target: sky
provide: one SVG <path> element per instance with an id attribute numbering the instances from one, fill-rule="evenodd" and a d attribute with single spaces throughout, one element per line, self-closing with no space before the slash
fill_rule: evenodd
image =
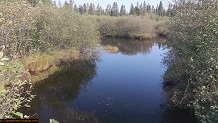
<path id="1" fill-rule="evenodd" d="M 149 3 L 150 5 L 154 5 L 154 7 L 158 6 L 156 5 L 160 3 L 160 0 L 75 0 L 73 1 L 78 5 L 76 6 L 83 5 L 85 3 L 94 3 L 96 7 L 97 6 L 99 2 L 99 5 L 103 7 L 103 9 L 106 9 L 106 7 L 109 3 L 112 7 L 113 3 L 113 2 L 117 2 L 119 8 L 120 10 L 121 5 L 125 5 L 127 11 L 129 11 L 131 3 L 132 4 L 135 6 L 137 3 L 138 1 L 139 3 L 139 4 L 144 2 L 144 1 L 148 4 Z M 163 4 L 165 8 L 168 6 L 168 0 L 162 0 Z M 65 2 L 63 1 L 67 1 L 65 0 L 60 0 L 63 4 Z M 57 1 L 59 0 L 55 0 Z M 68 1 L 70 0 L 67 0 Z"/>

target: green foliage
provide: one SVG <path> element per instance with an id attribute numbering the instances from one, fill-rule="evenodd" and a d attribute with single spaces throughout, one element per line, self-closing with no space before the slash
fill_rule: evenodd
<path id="1" fill-rule="evenodd" d="M 80 54 L 82 58 L 86 59 L 92 57 L 98 36 L 97 29 L 97 23 L 95 19 L 91 19 L 88 17 L 81 16 L 80 14 L 76 13 L 69 7 L 58 8 L 52 5 L 48 4 L 39 4 L 34 7 L 26 2 L 24 1 L 5 1 L 0 3 L 0 45 L 4 46 L 4 51 L 6 55 L 14 58 L 33 54 L 35 52 L 43 53 L 45 52 L 49 53 L 53 51 L 64 54 L 56 59 L 67 59 L 63 56 L 65 56 L 64 52 L 59 52 L 57 51 L 64 50 L 70 51 L 67 55 L 68 59 L 71 54 L 71 58 Z M 29 74 L 25 72 L 23 65 L 17 61 L 11 61 L 6 64 L 2 62 L 9 59 L 3 57 L 3 53 L 0 53 L 0 64 L 4 66 L 0 66 L 0 83 L 1 87 L 0 98 L 0 119 L 5 118 L 12 118 L 17 116 L 21 118 L 28 118 L 28 116 L 23 116 L 23 114 L 19 112 L 16 112 L 16 110 L 23 106 L 30 107 L 28 104 L 32 99 L 34 97 L 31 93 L 32 85 L 30 82 L 30 78 Z M 38 69 L 42 70 L 46 69 L 46 67 L 50 65 L 49 60 L 57 62 L 49 57 L 47 58 L 50 60 L 44 59 L 39 59 L 36 64 Z"/>
<path id="2" fill-rule="evenodd" d="M 24 67 L 20 64 L 18 63 L 10 62 L 0 67 L 1 71 L 0 76 L 1 83 L 0 84 L 4 85 L 4 87 L 0 92 L 0 119 L 7 118 L 14 118 L 12 117 L 17 116 L 20 118 L 24 118 L 23 114 L 19 112 L 16 112 L 16 110 L 23 106 L 27 107 L 31 107 L 27 104 L 34 98 L 34 95 L 31 95 L 32 84 L 29 79 L 29 74 L 24 72 L 25 71 Z M 24 116 L 27 117 L 29 116 Z"/>
<path id="3" fill-rule="evenodd" d="M 79 50 L 82 48 L 87 52 L 91 52 L 95 43 L 98 38 L 96 31 L 97 30 L 96 21 L 94 20 L 87 20 L 87 18 L 82 16 L 74 11 L 69 7 L 58 8 L 48 4 L 40 4 L 35 7 L 33 7 L 25 2 L 15 1 L 17 2 L 3 2 L 0 5 L 0 16 L 1 20 L 0 25 L 0 29 L 1 33 L 0 37 L 0 44 L 6 46 L 5 50 L 6 54 L 11 55 L 9 56 L 14 57 L 21 56 L 30 54 L 33 52 L 45 52 L 62 49 L 74 48 Z"/>
<path id="4" fill-rule="evenodd" d="M 157 11 L 159 12 L 157 13 L 159 16 L 163 16 L 164 14 L 164 10 L 162 1 L 160 1 L 160 3 L 157 9 L 159 9 Z"/>
<path id="5" fill-rule="evenodd" d="M 160 18 L 160 21 L 157 22 L 157 21 L 150 19 L 149 15 L 141 17 L 137 16 L 129 16 L 113 17 L 101 16 L 103 17 L 98 17 L 100 31 L 103 36 L 119 37 L 132 38 L 137 38 L 137 36 L 141 35 L 145 35 L 144 36 L 147 34 L 151 35 L 151 37 L 155 36 L 155 27 L 159 24 L 164 22 L 167 21 L 167 18 Z"/>
<path id="6" fill-rule="evenodd" d="M 118 16 L 119 14 L 118 4 L 115 2 L 114 1 L 111 11 L 111 16 Z"/>
<path id="7" fill-rule="evenodd" d="M 173 83 L 174 87 L 166 89 L 168 90 L 171 101 L 177 106 L 186 106 L 194 108 L 196 116 L 202 121 L 206 122 L 211 123 L 217 122 L 218 113 L 218 92 L 217 88 L 218 82 L 218 56 L 217 58 L 218 50 L 217 46 L 218 42 L 218 12 L 217 8 L 218 2 L 217 0 L 211 0 L 199 1 L 201 0 L 187 1 L 181 0 L 177 2 L 175 10 L 174 9 L 175 14 L 172 18 L 172 34 L 170 39 L 168 45 L 172 47 L 172 50 L 170 50 L 168 55 L 165 60 L 165 62 L 169 67 L 164 77 L 167 82 Z"/>

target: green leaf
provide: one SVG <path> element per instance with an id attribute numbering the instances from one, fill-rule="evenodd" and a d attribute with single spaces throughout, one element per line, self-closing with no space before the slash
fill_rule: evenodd
<path id="1" fill-rule="evenodd" d="M 23 118 L 23 113 L 19 112 L 15 112 L 17 113 L 14 113 L 14 115 L 19 116 L 21 118 Z"/>
<path id="2" fill-rule="evenodd" d="M 60 123 L 58 121 L 54 119 L 50 119 L 50 123 Z"/>

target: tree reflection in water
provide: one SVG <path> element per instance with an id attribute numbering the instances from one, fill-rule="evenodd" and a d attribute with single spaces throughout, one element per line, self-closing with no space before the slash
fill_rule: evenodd
<path id="1" fill-rule="evenodd" d="M 153 45 L 156 44 L 160 47 L 159 48 L 163 47 L 165 40 L 166 39 L 160 38 L 155 38 L 155 40 L 148 40 L 142 41 L 130 39 L 120 38 L 106 38 L 101 41 L 101 45 L 104 46 L 108 46 L 108 45 L 113 47 L 117 47 L 119 52 L 125 55 L 135 55 L 139 53 L 141 53 L 145 55 L 149 54 L 151 51 Z M 106 48 L 105 50 L 107 50 Z"/>
<path id="2" fill-rule="evenodd" d="M 98 120 L 93 112 L 83 113 L 85 112 L 78 112 L 77 110 L 70 106 L 77 98 L 79 94 L 81 89 L 85 87 L 96 75 L 96 62 L 95 60 L 91 60 L 85 61 L 78 60 L 71 63 L 65 63 L 61 66 L 61 70 L 57 72 L 45 79 L 36 83 L 34 86 L 33 94 L 36 94 L 36 96 L 30 104 L 32 108 L 26 109 L 20 109 L 21 112 L 24 112 L 24 114 L 32 115 L 36 113 L 39 114 L 33 117 L 34 118 L 38 118 L 40 123 L 41 122 L 49 122 L 49 119 L 54 118 L 60 122 L 62 123 L 66 122 L 67 123 L 72 122 L 81 123 L 85 122 L 86 123 L 96 123 L 99 121 Z"/>

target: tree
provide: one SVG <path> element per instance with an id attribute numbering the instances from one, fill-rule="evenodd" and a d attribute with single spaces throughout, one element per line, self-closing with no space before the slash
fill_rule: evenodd
<path id="1" fill-rule="evenodd" d="M 96 14 L 100 16 L 101 15 L 104 13 L 102 8 L 98 3 L 97 7 Z"/>
<path id="2" fill-rule="evenodd" d="M 116 2 L 114 2 L 111 10 L 111 16 L 118 16 L 119 15 L 119 11 L 118 6 Z"/>
<path id="3" fill-rule="evenodd" d="M 153 4 L 152 7 L 152 11 L 155 15 L 156 14 L 156 10 Z"/>
<path id="4" fill-rule="evenodd" d="M 72 10 L 74 6 L 74 1 L 73 0 L 69 0 L 69 5 Z"/>
<path id="5" fill-rule="evenodd" d="M 90 15 L 94 15 L 95 13 L 95 6 L 92 2 L 89 6 L 89 8 L 88 12 Z"/>
<path id="6" fill-rule="evenodd" d="M 84 10 L 82 5 L 79 5 L 79 11 L 81 15 L 84 14 Z"/>
<path id="7" fill-rule="evenodd" d="M 144 11 L 143 4 L 141 2 L 139 9 L 140 9 L 139 12 L 140 15 L 144 15 Z"/>
<path id="8" fill-rule="evenodd" d="M 135 14 L 135 12 L 134 7 L 132 3 L 130 9 L 130 13 L 128 14 L 133 15 Z"/>
<path id="9" fill-rule="evenodd" d="M 143 7 L 143 15 L 145 15 L 146 11 L 146 2 L 144 0 Z"/>
<path id="10" fill-rule="evenodd" d="M 163 16 L 164 14 L 164 10 L 162 1 L 161 0 L 158 8 L 158 14 L 159 16 Z"/>
<path id="11" fill-rule="evenodd" d="M 169 3 L 168 8 L 166 14 L 169 18 L 170 17 L 172 16 L 172 5 L 173 4 Z"/>
<path id="12" fill-rule="evenodd" d="M 79 9 L 76 4 L 75 4 L 73 8 L 74 10 L 74 11 L 78 12 L 79 10 Z"/>
<path id="13" fill-rule="evenodd" d="M 148 9 L 146 9 L 147 13 L 150 13 L 151 11 L 151 5 L 148 4 L 146 8 Z"/>
<path id="14" fill-rule="evenodd" d="M 137 1 L 137 4 L 134 9 L 135 14 L 139 16 L 140 11 L 139 7 L 139 3 Z"/>
<path id="15" fill-rule="evenodd" d="M 125 5 L 122 5 L 120 10 L 120 14 L 121 16 L 126 14 L 126 12 Z"/>
<path id="16" fill-rule="evenodd" d="M 87 12 L 87 6 L 84 2 L 83 9 L 84 14 L 88 13 Z"/>
<path id="17" fill-rule="evenodd" d="M 106 9 L 105 10 L 105 15 L 111 15 L 111 6 L 112 5 L 108 4 Z"/>
<path id="18" fill-rule="evenodd" d="M 63 7 L 68 8 L 70 7 L 70 4 L 66 1 L 65 0 Z"/>

